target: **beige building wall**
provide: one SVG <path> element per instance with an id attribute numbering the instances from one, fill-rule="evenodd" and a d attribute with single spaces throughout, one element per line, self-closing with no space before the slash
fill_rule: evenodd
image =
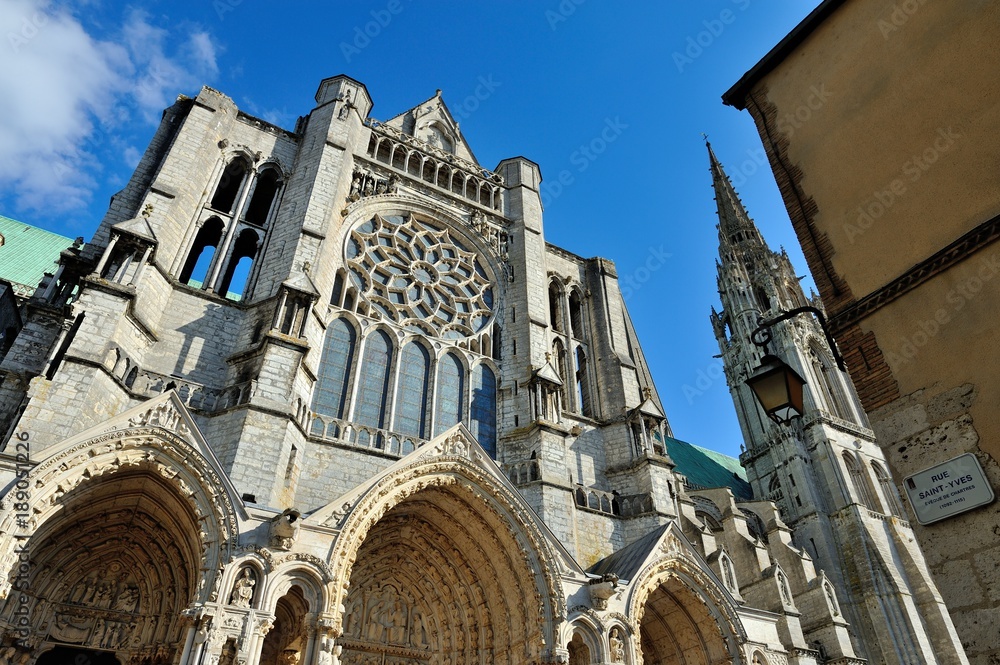
<path id="1" fill-rule="evenodd" d="M 997 316 L 1000 292 L 1000 194 L 997 188 L 1000 114 L 1000 4 L 983 0 L 921 1 L 843 0 L 824 3 L 723 97 L 726 103 L 749 111 L 754 118 L 787 207 L 863 403 L 898 484 L 909 475 L 969 451 L 976 454 L 995 490 L 1000 486 L 1000 433 Z M 926 526 L 913 525 L 972 663 L 995 663 L 1000 656 L 1000 574 L 1000 506 L 996 503 Z"/>

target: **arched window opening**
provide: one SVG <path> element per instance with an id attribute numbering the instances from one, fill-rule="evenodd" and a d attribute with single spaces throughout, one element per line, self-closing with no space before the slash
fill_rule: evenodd
<path id="1" fill-rule="evenodd" d="M 357 402 L 354 419 L 359 424 L 382 429 L 385 425 L 385 412 L 387 402 L 393 344 L 388 335 L 383 330 L 377 330 L 365 339 L 365 348 L 360 368 Z"/>
<path id="2" fill-rule="evenodd" d="M 430 374 L 430 355 L 424 346 L 416 342 L 410 342 L 403 349 L 401 354 L 394 429 L 397 433 L 426 439 L 427 433 L 429 380 Z"/>
<path id="3" fill-rule="evenodd" d="M 895 486 L 885 469 L 879 464 L 873 461 L 872 466 L 875 475 L 878 482 L 889 513 L 898 517 L 902 517 L 902 509 Z"/>
<path id="4" fill-rule="evenodd" d="M 556 283 L 552 282 L 549 287 L 548 293 L 549 299 L 550 325 L 555 332 L 561 332 L 563 327 L 562 324 L 562 305 L 561 301 L 562 295 Z"/>
<path id="5" fill-rule="evenodd" d="M 379 143 L 376 155 L 376 159 L 381 162 L 388 163 L 390 162 L 390 150 L 391 144 L 389 140 L 385 140 L 379 142 Z"/>
<path id="6" fill-rule="evenodd" d="M 248 172 L 248 165 L 243 159 L 237 158 L 228 164 L 223 173 L 210 204 L 211 208 L 227 214 L 232 214 L 238 196 Z"/>
<path id="7" fill-rule="evenodd" d="M 496 459 L 496 376 L 490 367 L 483 365 L 478 365 L 473 373 L 471 409 L 471 427 L 473 436 L 492 458 Z"/>
<path id="8" fill-rule="evenodd" d="M 569 399 L 569 387 L 570 383 L 566 371 L 567 366 L 565 350 L 560 339 L 556 339 L 553 343 L 552 354 L 552 362 L 562 382 L 561 393 L 562 397 L 563 407 L 567 409 L 571 409 L 571 403 Z"/>
<path id="9" fill-rule="evenodd" d="M 238 300 L 244 295 L 252 266 L 257 253 L 259 238 L 256 232 L 250 229 L 244 229 L 239 235 L 235 241 L 229 263 L 220 283 L 217 293 L 229 299 Z M 238 290 L 229 288 L 234 284 L 238 284 Z"/>
<path id="10" fill-rule="evenodd" d="M 336 274 L 333 288 L 330 301 L 330 304 L 336 306 L 341 306 L 341 302 L 344 286 L 344 270 L 338 270 Z"/>
<path id="11" fill-rule="evenodd" d="M 247 206 L 244 218 L 246 222 L 259 226 L 265 226 L 277 193 L 281 185 L 280 174 L 276 169 L 270 168 L 264 170 L 257 176 L 253 193 Z"/>
<path id="12" fill-rule="evenodd" d="M 340 418 L 344 416 L 349 383 L 355 350 L 356 334 L 353 327 L 344 319 L 336 319 L 329 326 L 326 335 L 316 385 L 314 390 L 312 410 L 317 413 Z"/>
<path id="13" fill-rule="evenodd" d="M 862 466 L 863 462 L 859 462 L 850 452 L 846 452 L 842 455 L 846 465 L 853 485 L 861 504 L 867 508 L 877 510 L 879 505 L 874 496 L 865 470 Z"/>
<path id="14" fill-rule="evenodd" d="M 762 311 L 770 309 L 771 305 L 770 299 L 765 290 L 760 286 L 755 286 L 754 291 L 757 302 Z"/>
<path id="15" fill-rule="evenodd" d="M 193 245 L 179 277 L 179 282 L 200 288 L 204 284 L 213 258 L 221 240 L 223 232 L 223 222 L 217 217 L 212 217 L 203 223 L 195 238 Z"/>
<path id="16" fill-rule="evenodd" d="M 782 498 L 782 489 L 779 475 L 775 473 L 769 481 L 768 494 L 768 499 L 775 500 Z"/>
<path id="17" fill-rule="evenodd" d="M 464 409 L 464 401 L 463 397 L 465 392 L 464 377 L 464 368 L 461 362 L 454 354 L 448 353 L 440 360 L 437 379 L 437 406 L 435 416 L 434 435 L 440 434 L 452 426 L 462 421 Z"/>
<path id="18" fill-rule="evenodd" d="M 405 170 L 406 150 L 398 145 L 392 155 L 392 166 L 400 171 Z"/>
<path id="19" fill-rule="evenodd" d="M 568 665 L 590 665 L 592 661 L 589 647 L 583 640 L 580 633 L 574 633 L 572 640 L 567 645 L 569 656 Z"/>
<path id="20" fill-rule="evenodd" d="M 591 402 L 586 355 L 582 347 L 577 347 L 576 354 L 576 382 L 577 398 L 581 414 L 588 416 L 593 416 Z"/>
<path id="21" fill-rule="evenodd" d="M 434 183 L 436 164 L 432 159 L 426 159 L 423 161 L 422 174 L 422 179 L 427 182 Z"/>
<path id="22" fill-rule="evenodd" d="M 569 299 L 569 305 L 571 328 L 573 337 L 578 340 L 585 340 L 583 309 L 579 291 L 574 289 L 571 293 Z"/>
<path id="23" fill-rule="evenodd" d="M 133 366 L 130 370 L 125 377 L 124 382 L 126 386 L 131 389 L 136 379 L 138 374 L 138 366 Z"/>

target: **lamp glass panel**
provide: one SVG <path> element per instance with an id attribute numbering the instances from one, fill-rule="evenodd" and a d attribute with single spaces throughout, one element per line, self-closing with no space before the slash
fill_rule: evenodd
<path id="1" fill-rule="evenodd" d="M 763 374 L 752 378 L 748 382 L 766 412 L 770 413 L 779 408 L 788 404 L 789 398 L 789 392 L 784 373 L 781 368 L 776 368 Z"/>

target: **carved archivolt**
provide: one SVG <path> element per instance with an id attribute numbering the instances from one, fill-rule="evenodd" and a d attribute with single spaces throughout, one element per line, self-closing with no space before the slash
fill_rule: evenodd
<path id="1" fill-rule="evenodd" d="M 518 497 L 471 459 L 482 455 L 478 448 L 452 436 L 427 446 L 418 460 L 382 477 L 356 502 L 345 519 L 331 557 L 332 577 L 342 583 L 334 585 L 334 618 L 347 634 L 356 628 L 338 609 L 345 603 L 351 604 L 346 613 L 357 617 L 373 612 L 372 607 L 394 607 L 397 599 L 407 613 L 419 612 L 432 640 L 435 617 L 449 615 L 453 625 L 465 625 L 463 606 L 487 613 L 481 617 L 492 631 L 494 626 L 555 626 L 565 615 L 565 602 L 554 554 Z M 410 602 L 403 591 L 414 583 L 431 585 L 425 592 L 437 596 L 438 610 Z M 381 540 L 397 538 L 407 534 L 416 541 L 409 562 L 392 548 L 375 546 Z M 394 590 L 370 586 L 362 597 L 353 591 L 362 581 L 380 577 Z M 395 585 L 383 578 L 386 570 L 404 576 L 413 565 L 412 579 L 396 580 Z M 405 531 L 384 526 L 393 519 L 402 519 L 409 524 Z M 477 573 L 492 570 L 514 588 L 504 588 L 493 575 Z M 408 634 L 404 641 L 411 646 L 424 638 Z M 551 643 L 555 635 L 538 635 L 538 642 Z M 513 594 L 522 596 L 515 602 L 492 602 L 500 598 L 514 598 Z M 384 619 L 386 641 L 393 620 Z M 360 640 L 372 640 L 375 636 L 355 635 Z M 450 649 L 460 648 L 457 641 L 446 645 Z M 419 557 L 424 555 L 426 566 L 420 566 Z"/>
<path id="2" fill-rule="evenodd" d="M 166 399 L 134 417 L 122 428 L 50 448 L 47 457 L 20 479 L 28 488 L 29 517 L 9 500 L 0 514 L 3 595 L 7 598 L 0 621 L 9 628 L 16 625 L 16 613 L 27 606 L 30 625 L 21 625 L 20 638 L 33 649 L 47 636 L 54 641 L 116 651 L 132 659 L 167 662 L 182 645 L 185 607 L 219 600 L 221 572 L 230 558 L 239 527 L 229 492 L 207 459 L 183 436 L 192 436 L 189 427 Z M 25 575 L 15 574 L 19 551 L 30 551 L 32 565 Z M 27 541 L 13 538 L 18 533 L 31 533 Z"/>
<path id="3" fill-rule="evenodd" d="M 63 497 L 85 483 L 111 479 L 119 472 L 147 473 L 163 480 L 189 505 L 199 526 L 200 552 L 199 570 L 218 571 L 229 560 L 238 537 L 238 524 L 235 509 L 221 478 L 196 448 L 183 438 L 161 426 L 159 422 L 169 416 L 145 413 L 140 420 L 148 423 L 102 434 L 62 449 L 57 449 L 30 471 L 24 479 L 29 483 L 32 512 L 26 531 L 33 532 L 63 509 Z M 0 515 L 0 533 L 14 534 L 17 515 L 13 502 L 5 502 Z M 14 562 L 15 540 L 8 535 L 0 541 L 0 570 L 10 570 Z M 208 601 L 214 585 L 204 582 L 198 590 L 198 600 Z M 10 579 L 4 578 L 0 583 L 0 598 L 6 597 L 10 589 Z"/>
<path id="4" fill-rule="evenodd" d="M 648 564 L 633 580 L 628 607 L 629 624 L 633 637 L 633 645 L 637 654 L 642 653 L 643 646 L 640 642 L 642 635 L 643 617 L 656 593 L 664 593 L 661 589 L 670 589 L 665 594 L 674 602 L 681 605 L 684 614 L 688 616 L 695 631 L 702 631 L 702 642 L 707 635 L 714 635 L 717 639 L 718 648 L 731 655 L 738 653 L 738 645 L 746 641 L 746 634 L 737 615 L 737 609 L 728 599 L 724 591 L 718 587 L 713 577 L 703 570 L 694 559 L 689 557 L 683 544 L 677 536 L 668 532 L 661 548 L 661 557 Z"/>

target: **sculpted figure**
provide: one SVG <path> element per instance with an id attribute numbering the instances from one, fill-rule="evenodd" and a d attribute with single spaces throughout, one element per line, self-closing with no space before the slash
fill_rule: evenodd
<path id="1" fill-rule="evenodd" d="M 610 633 L 609 642 L 612 659 L 613 662 L 624 662 L 625 658 L 625 654 L 624 645 L 619 628 L 615 627 Z"/>
<path id="2" fill-rule="evenodd" d="M 139 598 L 139 591 L 137 587 L 133 586 L 126 586 L 115 600 L 112 609 L 119 611 L 131 613 L 137 609 Z"/>
<path id="3" fill-rule="evenodd" d="M 351 201 L 355 201 L 360 197 L 362 182 L 362 173 L 356 170 L 353 175 L 350 192 L 348 199 Z"/>
<path id="4" fill-rule="evenodd" d="M 253 578 L 250 567 L 246 567 L 235 583 L 230 601 L 231 605 L 242 608 L 250 608 L 253 599 L 254 587 L 256 582 Z"/>
<path id="5" fill-rule="evenodd" d="M 393 604 L 391 609 L 387 614 L 386 626 L 388 635 L 388 642 L 395 644 L 403 644 L 406 640 L 406 613 L 398 599 Z"/>
<path id="6" fill-rule="evenodd" d="M 414 611 L 412 618 L 411 629 L 411 635 L 410 639 L 412 646 L 420 648 L 427 646 L 427 640 L 425 624 L 422 613 L 418 611 Z"/>

